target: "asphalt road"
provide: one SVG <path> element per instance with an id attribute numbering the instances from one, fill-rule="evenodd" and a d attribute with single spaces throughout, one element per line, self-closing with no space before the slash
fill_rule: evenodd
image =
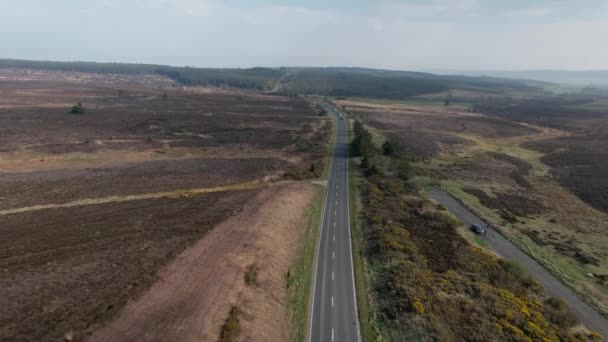
<path id="1" fill-rule="evenodd" d="M 546 292 L 551 296 L 564 300 L 570 307 L 573 312 L 580 321 L 588 327 L 596 331 L 602 335 L 604 340 L 608 340 L 608 320 L 602 316 L 590 306 L 584 302 L 570 289 L 548 271 L 529 256 L 493 229 L 489 228 L 484 238 L 490 248 L 503 257 L 508 259 L 515 260 L 528 270 L 529 274 L 533 277 L 544 287 Z M 429 192 L 431 198 L 447 207 L 456 216 L 468 227 L 474 223 L 480 224 L 484 227 L 488 225 L 485 222 L 475 215 L 444 191 L 435 189 Z"/>
<path id="2" fill-rule="evenodd" d="M 309 340 L 313 342 L 322 341 L 360 341 L 358 316 L 355 290 L 352 257 L 349 214 L 348 177 L 348 142 L 346 121 L 339 119 L 339 114 L 334 107 L 328 104 L 322 103 L 328 112 L 338 117 L 337 137 L 327 187 L 327 194 L 323 212 L 322 223 L 317 249 L 314 271 L 312 309 L 309 336 Z"/>

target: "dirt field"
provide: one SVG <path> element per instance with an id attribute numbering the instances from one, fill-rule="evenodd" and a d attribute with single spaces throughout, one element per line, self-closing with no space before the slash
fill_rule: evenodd
<path id="1" fill-rule="evenodd" d="M 309 188 L 277 181 L 316 177 L 309 169 L 314 162 L 317 173 L 322 171 L 330 129 L 328 118 L 319 116 L 304 99 L 273 96 L 252 92 L 178 87 L 167 78 L 140 75 L 122 76 L 78 73 L 11 70 L 2 69 L 0 74 L 0 233 L 3 238 L 0 244 L 0 336 L 2 341 L 55 341 L 65 339 L 81 342 L 119 314 L 126 304 L 135 301 L 159 279 L 159 271 L 185 249 L 202 241 L 213 228 L 246 207 L 261 206 L 264 199 L 289 193 L 291 197 L 274 206 L 286 205 L 279 222 L 288 222 L 295 214 L 289 205 L 304 205 L 311 192 Z M 241 292 L 244 336 L 269 336 L 277 329 L 283 329 L 283 336 L 290 333 L 282 297 L 272 297 L 266 305 L 249 306 L 259 297 L 279 293 L 296 235 L 279 229 L 297 229 L 291 224 L 275 228 L 286 238 L 276 246 L 260 231 L 273 225 L 255 225 L 255 234 L 247 232 L 253 222 L 241 219 L 242 225 L 232 234 L 247 233 L 230 242 L 244 242 L 246 237 L 258 239 L 253 250 L 253 240 L 226 250 L 212 242 L 218 265 L 225 265 L 225 258 L 259 259 L 261 286 L 252 293 Z M 224 320 L 227 314 L 225 297 L 212 297 L 218 301 L 200 305 L 215 305 L 213 320 Z M 70 113 L 71 107 L 81 101 L 87 112 L 80 115 Z M 216 338 L 220 324 L 208 329 Z M 209 281 L 202 285 L 213 287 L 221 284 Z M 271 249 L 280 259 L 271 259 Z M 273 186 L 281 190 L 261 190 Z M 182 304 L 191 300 L 182 296 Z"/>
<path id="2" fill-rule="evenodd" d="M 315 194 L 314 188 L 310 185 L 297 184 L 283 187 L 274 187 L 263 191 L 238 214 L 221 224 L 203 239 L 180 255 L 162 272 L 160 281 L 137 301 L 130 303 L 122 313 L 109 325 L 94 335 L 92 341 L 216 341 L 222 325 L 233 305 L 237 305 L 242 313 L 240 341 L 288 341 L 290 337 L 290 322 L 286 308 L 286 298 L 285 275 L 293 262 L 307 222 L 306 209 Z M 258 286 L 246 285 L 244 278 L 247 267 L 253 264 L 259 265 Z"/>

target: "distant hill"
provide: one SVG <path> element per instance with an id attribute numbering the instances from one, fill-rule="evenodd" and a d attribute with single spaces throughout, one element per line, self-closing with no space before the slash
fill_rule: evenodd
<path id="1" fill-rule="evenodd" d="M 261 67 L 244 69 L 230 68 L 225 69 L 211 68 L 178 67 L 148 64 L 31 61 L 8 59 L 0 59 L 0 67 L 105 73 L 131 74 L 138 73 L 152 73 L 167 76 L 184 85 L 195 85 L 254 89 L 264 91 L 275 91 L 284 95 L 311 94 L 327 96 L 368 97 L 390 99 L 405 99 L 415 96 L 458 89 L 487 92 L 520 91 L 542 90 L 543 83 L 492 77 L 475 77 L 460 75 L 438 75 L 429 73 L 359 68 L 343 68 L 339 67 L 323 68 L 294 67 L 266 68 Z"/>
<path id="2" fill-rule="evenodd" d="M 447 75 L 457 74 L 477 77 L 480 76 L 486 76 L 515 79 L 523 79 L 534 80 L 553 83 L 571 84 L 578 85 L 608 85 L 608 70 L 566 71 L 568 70 L 533 70 L 511 71 L 490 70 L 476 71 L 450 70 L 436 70 L 437 73 Z"/>

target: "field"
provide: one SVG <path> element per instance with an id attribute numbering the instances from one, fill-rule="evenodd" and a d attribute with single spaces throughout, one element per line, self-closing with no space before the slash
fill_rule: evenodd
<path id="1" fill-rule="evenodd" d="M 390 104 L 364 103 L 339 100 L 339 104 L 345 106 L 352 117 L 361 119 L 371 131 L 399 144 L 413 157 L 417 175 L 413 180 L 419 184 L 438 184 L 466 204 L 575 290 L 603 313 L 608 313 L 608 240 L 605 233 L 608 229 L 608 215 L 605 192 L 606 186 L 606 137 L 601 133 L 608 128 L 608 116 L 600 112 L 583 112 L 575 116 L 570 108 L 559 107 L 556 111 L 537 111 L 527 107 L 479 112 L 441 106 L 419 106 L 408 104 Z"/>
<path id="2" fill-rule="evenodd" d="M 378 336 L 378 340 L 396 341 L 407 340 L 442 341 L 599 341 L 602 337 L 578 324 L 567 305 L 558 299 L 549 297 L 543 289 L 520 265 L 512 261 L 498 258 L 467 238 L 469 234 L 448 213 L 444 207 L 424 197 L 425 190 L 417 179 L 423 169 L 413 164 L 410 156 L 396 142 L 376 146 L 367 128 L 356 120 L 354 126 L 353 154 L 358 157 L 358 189 L 361 196 L 361 207 L 357 218 L 361 226 L 363 267 L 357 270 L 367 286 L 365 298 L 370 305 L 367 316 L 361 316 L 363 326 L 373 329 L 364 333 Z"/>
<path id="3" fill-rule="evenodd" d="M 331 133 L 331 121 L 319 115 L 303 98 L 272 96 L 260 93 L 183 86 L 159 75 L 120 75 L 38 70 L 0 69 L 0 232 L 3 237 L 0 248 L 0 340 L 12 341 L 84 340 L 117 317 L 128 303 L 139 302 L 150 288 L 158 282 L 160 272 L 194 245 L 205 240 L 216 227 L 252 204 L 258 206 L 276 192 L 301 199 L 284 220 L 302 211 L 309 205 L 315 192 L 301 184 L 287 188 L 292 180 L 316 178 L 323 173 L 328 141 Z M 296 258 L 290 253 L 279 266 L 267 268 L 260 260 L 260 275 L 272 274 L 272 288 L 284 286 L 283 274 Z M 209 331 L 219 336 L 221 326 L 230 308 L 214 307 L 222 318 Z M 285 298 L 264 310 L 284 316 Z M 270 241 L 254 249 L 259 253 L 283 249 Z M 219 259 L 227 258 L 229 251 L 219 245 L 215 253 Z M 244 332 L 257 337 L 261 331 L 247 327 L 244 317 Z M 86 113 L 70 113 L 76 103 L 82 103 Z M 258 314 L 254 307 L 244 306 L 249 315 Z M 301 223 L 293 224 L 291 230 L 303 229 Z M 295 251 L 300 240 L 293 240 L 290 245 Z M 274 215 L 264 222 L 276 225 Z M 290 332 L 287 322 L 285 334 Z"/>

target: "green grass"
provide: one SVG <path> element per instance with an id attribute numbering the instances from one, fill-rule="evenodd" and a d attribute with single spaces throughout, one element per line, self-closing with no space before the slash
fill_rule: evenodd
<path id="1" fill-rule="evenodd" d="M 608 102 L 590 102 L 592 103 L 581 104 L 583 105 L 578 105 L 568 106 L 569 108 L 585 110 L 596 111 L 608 111 Z"/>
<path id="2" fill-rule="evenodd" d="M 300 342 L 305 341 L 308 332 L 311 291 L 314 268 L 314 260 L 320 227 L 322 209 L 326 194 L 326 188 L 319 185 L 315 185 L 317 193 L 311 205 L 307 208 L 308 226 L 294 266 L 290 270 L 286 276 L 286 280 L 288 288 L 288 307 L 294 327 L 293 332 L 293 341 Z"/>
<path id="3" fill-rule="evenodd" d="M 352 242 L 353 263 L 358 310 L 362 341 L 377 341 L 378 339 L 375 331 L 372 327 L 372 322 L 368 291 L 367 277 L 368 273 L 366 265 L 364 261 L 362 246 L 363 240 L 363 231 L 358 219 L 359 208 L 360 204 L 358 184 L 358 176 L 356 172 L 356 166 L 352 160 L 349 160 L 349 202 L 351 234 Z M 348 125 L 349 144 L 352 138 L 350 119 Z"/>
<path id="4" fill-rule="evenodd" d="M 347 99 L 351 101 L 370 103 L 374 104 L 399 105 L 425 106 L 444 106 L 444 101 L 428 100 L 413 99 L 403 100 L 379 99 L 375 98 L 370 98 L 353 97 Z M 452 102 L 449 107 L 456 107 L 466 109 L 472 109 L 473 105 L 472 103 L 464 102 Z"/>
<path id="5" fill-rule="evenodd" d="M 337 129 L 338 125 L 337 120 L 334 115 L 329 114 L 332 124 L 332 133 L 329 144 L 327 150 L 327 154 L 325 158 L 325 166 L 322 174 L 321 179 L 327 179 L 329 175 L 330 166 L 332 158 L 334 151 L 337 134 Z"/>

